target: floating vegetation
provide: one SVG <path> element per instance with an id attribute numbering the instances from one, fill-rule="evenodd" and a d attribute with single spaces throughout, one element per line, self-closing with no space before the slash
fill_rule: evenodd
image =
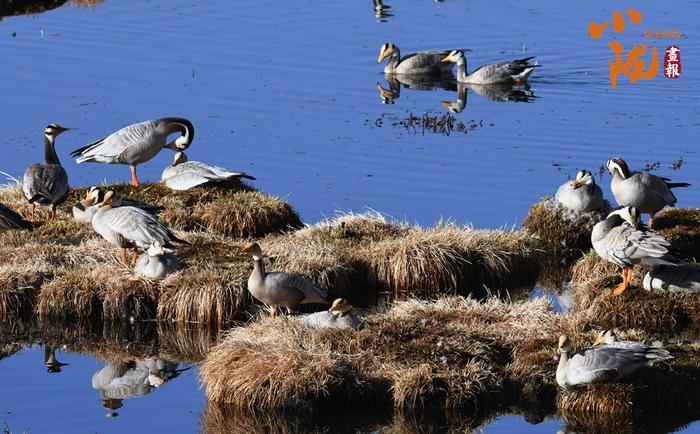
<path id="1" fill-rule="evenodd" d="M 675 161 L 668 167 L 673 170 L 677 170 L 681 168 L 684 162 L 682 155 L 678 160 Z"/>
<path id="2" fill-rule="evenodd" d="M 471 130 L 483 127 L 485 124 L 483 120 L 471 120 L 466 123 L 456 118 L 453 114 L 449 112 L 442 114 L 434 115 L 428 112 L 418 116 L 410 111 L 408 115 L 405 119 L 394 119 L 390 121 L 393 127 L 402 127 L 412 134 L 419 134 L 434 133 L 448 136 L 455 132 L 466 134 Z M 383 114 L 371 123 L 377 127 L 382 127 L 385 119 L 385 114 Z"/>

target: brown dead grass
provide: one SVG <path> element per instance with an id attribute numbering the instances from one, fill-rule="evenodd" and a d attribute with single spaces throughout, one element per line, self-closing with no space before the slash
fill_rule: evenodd
<path id="1" fill-rule="evenodd" d="M 654 220 L 654 228 L 672 244 L 675 253 L 685 260 L 697 262 L 700 257 L 700 209 L 696 208 L 668 208 L 661 211 Z"/>

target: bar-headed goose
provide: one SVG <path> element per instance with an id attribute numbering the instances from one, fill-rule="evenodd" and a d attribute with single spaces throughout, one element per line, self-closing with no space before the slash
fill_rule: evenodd
<path id="1" fill-rule="evenodd" d="M 33 227 L 33 223 L 25 220 L 21 215 L 4 205 L 0 203 L 0 232 L 7 230 L 16 229 L 29 229 Z"/>
<path id="2" fill-rule="evenodd" d="M 189 161 L 184 152 L 177 152 L 171 165 L 165 168 L 162 174 L 162 179 L 168 187 L 174 190 L 187 190 L 194 187 L 205 184 L 225 182 L 237 178 L 243 178 L 251 180 L 255 180 L 256 178 L 243 172 L 237 172 L 197 161 Z"/>
<path id="3" fill-rule="evenodd" d="M 634 348 L 617 347 L 606 345 L 584 349 L 572 354 L 573 349 L 569 337 L 563 334 L 559 340 L 560 359 L 556 373 L 556 381 L 562 388 L 569 388 L 578 385 L 617 381 L 631 374 L 641 367 L 654 362 L 667 360 L 672 358 L 666 350 L 654 347 Z"/>
<path id="4" fill-rule="evenodd" d="M 185 118 L 173 117 L 168 117 L 134 124 L 125 127 L 104 138 L 89 144 L 72 152 L 71 156 L 75 157 L 78 164 L 85 162 L 95 162 L 113 164 L 126 164 L 131 167 L 132 185 L 140 185 L 136 173 L 136 166 L 151 159 L 163 148 L 167 148 L 177 151 L 182 151 L 188 148 L 194 139 L 195 130 L 191 122 Z M 171 142 L 167 142 L 168 137 L 175 133 L 179 133 L 182 135 Z"/>
<path id="5" fill-rule="evenodd" d="M 603 193 L 600 186 L 596 185 L 593 175 L 587 170 L 582 170 L 577 173 L 576 178 L 572 181 L 568 181 L 560 186 L 555 195 L 555 201 L 559 203 L 566 208 L 578 212 L 587 212 L 601 209 L 604 206 Z"/>
<path id="6" fill-rule="evenodd" d="M 441 61 L 443 62 L 456 63 L 458 68 L 457 77 L 458 82 L 473 84 L 521 83 L 525 83 L 535 68 L 542 66 L 529 61 L 535 57 L 529 57 L 501 63 L 483 65 L 475 70 L 470 74 L 467 73 L 467 63 L 466 58 L 462 50 L 453 50 L 446 55 Z"/>
<path id="7" fill-rule="evenodd" d="M 690 183 L 672 183 L 669 178 L 660 177 L 646 172 L 638 172 L 630 171 L 625 161 L 621 158 L 615 157 L 607 161 L 607 169 L 612 174 L 611 189 L 617 202 L 621 206 L 634 206 L 642 213 L 650 215 L 649 226 L 653 228 L 653 219 L 656 213 L 666 206 L 674 206 L 677 200 L 671 189 L 678 187 L 689 187 Z"/>
<path id="8" fill-rule="evenodd" d="M 327 328 L 350 329 L 358 329 L 361 324 L 361 319 L 356 315 L 352 306 L 344 298 L 337 298 L 333 303 L 331 307 L 325 311 L 317 312 L 299 317 L 299 321 L 313 328 Z"/>
<path id="9" fill-rule="evenodd" d="M 99 208 L 99 204 L 103 201 L 104 194 L 100 188 L 96 186 L 92 186 L 86 192 L 85 198 L 74 204 L 72 209 L 72 213 L 74 220 L 84 223 L 89 223 L 92 221 L 92 217 Z"/>
<path id="10" fill-rule="evenodd" d="M 624 207 L 610 213 L 605 220 L 598 223 L 593 228 L 591 238 L 592 244 L 597 254 L 607 261 L 612 262 L 623 268 L 623 282 L 614 289 L 613 295 L 620 295 L 630 286 L 634 264 L 640 264 L 659 265 L 657 264 L 677 265 L 681 262 L 668 252 L 669 242 L 654 231 L 645 227 L 639 220 L 641 214 L 635 207 Z"/>
<path id="11" fill-rule="evenodd" d="M 143 276 L 154 279 L 159 279 L 182 269 L 182 265 L 174 254 L 175 250 L 164 247 L 157 241 L 153 241 L 145 253 L 142 253 L 137 259 L 134 269 L 134 273 Z"/>
<path id="12" fill-rule="evenodd" d="M 300 275 L 282 272 L 265 272 L 262 251 L 257 243 L 252 242 L 244 245 L 241 250 L 251 255 L 254 261 L 254 268 L 248 280 L 247 287 L 252 296 L 268 306 L 269 312 L 273 317 L 277 317 L 277 308 L 285 307 L 288 314 L 302 304 L 327 304 L 328 291 L 315 285 L 308 279 Z"/>
<path id="13" fill-rule="evenodd" d="M 57 136 L 70 129 L 56 124 L 51 124 L 46 127 L 44 134 L 44 146 L 45 162 L 30 165 L 25 172 L 22 185 L 23 193 L 31 205 L 31 220 L 35 221 L 36 205 L 51 206 L 50 220 L 54 220 L 56 216 L 56 206 L 64 202 L 68 196 L 69 191 L 68 176 L 61 164 L 55 149 L 55 141 Z"/>
<path id="14" fill-rule="evenodd" d="M 121 262 L 126 265 L 126 248 L 132 248 L 132 260 L 131 265 L 134 267 L 138 253 L 138 249 L 148 249 L 154 241 L 165 247 L 172 247 L 171 242 L 186 243 L 174 235 L 169 228 L 159 221 L 151 214 L 139 208 L 132 206 L 122 206 L 121 195 L 109 190 L 92 218 L 92 226 L 105 240 L 121 248 Z"/>
<path id="15" fill-rule="evenodd" d="M 643 287 L 647 290 L 664 290 L 672 292 L 700 292 L 700 267 L 694 265 L 687 264 L 678 266 L 656 265 L 645 275 L 643 282 Z"/>
<path id="16" fill-rule="evenodd" d="M 637 341 L 623 340 L 619 340 L 614 330 L 613 329 L 609 329 L 600 332 L 593 345 L 594 347 L 603 346 L 603 345 L 612 347 L 632 349 L 646 351 L 657 349 L 659 354 L 665 355 L 669 359 L 673 358 L 668 351 L 660 347 L 650 346 Z"/>
<path id="17" fill-rule="evenodd" d="M 416 52 L 402 57 L 399 49 L 394 43 L 386 43 L 381 46 L 378 58 L 376 63 L 381 63 L 384 58 L 389 57 L 389 61 L 383 71 L 387 74 L 426 75 L 451 75 L 453 66 L 450 64 L 446 64 L 441 61 L 451 50 Z"/>

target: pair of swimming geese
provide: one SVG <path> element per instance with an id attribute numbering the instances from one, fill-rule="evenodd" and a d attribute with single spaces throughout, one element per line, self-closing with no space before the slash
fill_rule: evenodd
<path id="1" fill-rule="evenodd" d="M 246 173 L 233 171 L 196 161 L 189 161 L 184 152 L 194 140 L 194 128 L 191 122 L 185 118 L 167 117 L 133 124 L 125 127 L 104 138 L 73 151 L 71 155 L 76 158 L 77 163 L 92 162 L 129 165 L 131 169 L 131 181 L 133 185 L 139 185 L 136 170 L 137 165 L 147 162 L 165 148 L 176 151 L 173 163 L 164 170 L 161 179 L 172 190 L 186 190 L 203 184 L 223 182 L 236 178 L 256 179 Z M 44 163 L 31 164 L 24 174 L 22 186 L 24 194 L 31 206 L 31 221 L 35 220 L 36 205 L 51 206 L 50 219 L 54 221 L 56 214 L 56 207 L 65 201 L 70 190 L 67 173 L 60 161 L 56 152 L 56 137 L 70 129 L 56 124 L 49 124 L 44 131 Z M 167 138 L 176 133 L 181 134 L 169 143 Z"/>
<path id="2" fill-rule="evenodd" d="M 645 276 L 643 286 L 647 289 L 700 290 L 700 269 L 684 264 L 670 254 L 668 241 L 651 229 L 655 214 L 666 206 L 674 206 L 677 200 L 671 188 L 691 186 L 687 183 L 673 183 L 668 179 L 645 172 L 630 171 L 627 164 L 623 159 L 616 157 L 607 161 L 607 169 L 612 174 L 611 189 L 620 208 L 613 211 L 602 221 L 595 225 L 592 232 L 591 239 L 594 249 L 602 258 L 623 268 L 623 282 L 613 290 L 613 295 L 621 295 L 630 285 L 634 266 L 638 264 L 647 264 L 655 267 Z M 596 185 L 592 174 L 586 170 L 578 171 L 575 179 L 560 186 L 555 195 L 555 200 L 566 208 L 578 212 L 587 212 L 601 209 L 604 203 L 602 190 Z M 650 214 L 648 227 L 641 223 L 641 213 Z"/>
<path id="3" fill-rule="evenodd" d="M 383 71 L 387 74 L 431 76 L 435 77 L 452 75 L 453 62 L 457 64 L 457 81 L 463 83 L 484 85 L 510 83 L 514 84 L 526 82 L 536 67 L 541 65 L 529 62 L 535 57 L 529 57 L 506 62 L 484 65 L 469 73 L 467 71 L 467 60 L 462 50 L 427 51 L 408 54 L 402 57 L 399 49 L 394 43 L 386 43 L 381 46 L 377 63 L 381 63 L 385 58 L 389 59 Z"/>

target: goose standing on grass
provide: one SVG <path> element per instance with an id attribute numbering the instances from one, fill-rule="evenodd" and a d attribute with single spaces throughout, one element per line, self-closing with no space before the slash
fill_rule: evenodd
<path id="1" fill-rule="evenodd" d="M 272 317 L 277 317 L 277 308 L 285 307 L 288 314 L 297 309 L 300 304 L 328 304 L 328 291 L 315 285 L 305 277 L 295 274 L 280 272 L 265 273 L 262 250 L 257 243 L 252 242 L 244 245 L 241 250 L 251 255 L 254 261 L 254 268 L 248 280 L 247 287 L 252 296 L 266 305 Z"/>
<path id="2" fill-rule="evenodd" d="M 587 212 L 601 209 L 604 206 L 603 193 L 600 186 L 596 185 L 593 175 L 587 170 L 582 170 L 577 173 L 576 178 L 561 185 L 558 189 L 555 195 L 555 200 L 566 208 L 578 212 Z"/>
<path id="3" fill-rule="evenodd" d="M 647 228 L 640 222 L 640 213 L 635 207 L 624 207 L 610 213 L 605 220 L 596 224 L 592 231 L 591 240 L 595 251 L 600 257 L 623 268 L 623 282 L 614 289 L 613 295 L 620 295 L 630 286 L 634 265 L 639 264 L 657 265 L 661 264 L 677 266 L 681 262 L 668 252 L 669 242 L 654 231 Z"/>
<path id="4" fill-rule="evenodd" d="M 613 329 L 608 329 L 600 332 L 593 345 L 595 347 L 603 345 L 611 347 L 623 348 L 647 351 L 654 349 L 657 349 L 659 353 L 664 355 L 669 359 L 673 358 L 668 351 L 662 348 L 648 345 L 635 341 L 623 340 L 625 341 L 620 341 Z"/>
<path id="5" fill-rule="evenodd" d="M 183 268 L 177 257 L 173 254 L 176 250 L 163 247 L 159 242 L 154 241 L 148 249 L 138 257 L 134 269 L 134 273 L 140 275 L 153 279 L 159 279 L 176 272 Z"/>
<path id="6" fill-rule="evenodd" d="M 457 75 L 457 81 L 470 84 L 487 84 L 510 83 L 525 83 L 535 68 L 542 65 L 528 62 L 535 56 L 501 63 L 483 65 L 475 70 L 470 74 L 467 73 L 467 63 L 466 58 L 462 50 L 453 50 L 440 60 L 444 62 L 457 63 L 458 70 Z"/>
<path id="7" fill-rule="evenodd" d="M 121 196 L 113 191 L 108 191 L 92 219 L 92 225 L 95 231 L 109 242 L 121 248 L 121 263 L 126 265 L 126 248 L 132 248 L 131 267 L 135 265 L 139 249 L 148 249 L 154 241 L 165 247 L 172 247 L 171 242 L 187 243 L 175 236 L 168 227 L 159 221 L 151 214 L 139 208 L 132 206 L 123 206 Z"/>
<path id="8" fill-rule="evenodd" d="M 450 64 L 446 64 L 441 61 L 450 50 L 420 52 L 408 54 L 402 58 L 398 47 L 392 43 L 386 43 L 381 46 L 378 58 L 376 63 L 381 63 L 384 58 L 389 57 L 389 60 L 384 69 L 384 73 L 389 74 L 424 75 L 440 76 L 441 75 L 451 75 L 453 66 Z"/>
<path id="9" fill-rule="evenodd" d="M 578 385 L 617 381 L 631 374 L 641 367 L 654 362 L 668 360 L 672 358 L 665 349 L 645 346 L 641 348 L 628 348 L 605 345 L 597 347 L 584 349 L 572 354 L 573 349 L 568 336 L 562 335 L 559 340 L 560 359 L 556 373 L 556 381 L 563 389 Z"/>
<path id="10" fill-rule="evenodd" d="M 89 144 L 72 152 L 71 156 L 75 157 L 78 164 L 85 162 L 95 162 L 113 164 L 126 164 L 130 166 L 132 177 L 132 185 L 137 186 L 139 183 L 136 172 L 136 166 L 151 159 L 163 148 L 167 148 L 177 151 L 182 151 L 188 148 L 193 141 L 195 132 L 193 125 L 188 119 L 176 117 L 168 117 L 134 124 L 125 127 L 104 138 Z M 182 135 L 171 142 L 167 142 L 168 137 L 175 133 L 179 133 Z"/>
<path id="11" fill-rule="evenodd" d="M 69 192 L 68 176 L 61 164 L 55 149 L 55 141 L 57 136 L 70 129 L 56 124 L 51 124 L 46 127 L 44 134 L 44 144 L 45 162 L 30 165 L 25 172 L 22 185 L 23 193 L 31 205 L 31 222 L 36 220 L 36 205 L 51 206 L 50 220 L 55 220 L 56 214 L 56 207 L 65 201 Z"/>
<path id="12" fill-rule="evenodd" d="M 356 315 L 352 306 L 348 304 L 347 299 L 339 298 L 334 301 L 332 305 L 328 310 L 317 312 L 299 317 L 299 321 L 307 325 L 312 328 L 326 328 L 349 329 L 358 329 L 361 324 L 361 319 Z"/>
<path id="13" fill-rule="evenodd" d="M 660 177 L 646 172 L 631 172 L 623 158 L 615 157 L 607 161 L 607 169 L 612 174 L 611 189 L 617 202 L 621 206 L 633 206 L 643 213 L 650 215 L 649 226 L 653 228 L 653 219 L 656 213 L 666 206 L 675 206 L 677 200 L 671 189 L 679 187 L 689 187 L 690 183 L 671 183 L 669 178 Z"/>
<path id="14" fill-rule="evenodd" d="M 165 168 L 162 174 L 162 179 L 168 187 L 174 190 L 186 190 L 201 185 L 212 183 L 217 183 L 229 181 L 236 178 L 243 178 L 251 180 L 255 180 L 256 178 L 243 172 L 236 172 L 226 169 L 197 161 L 189 161 L 184 152 L 176 152 L 172 165 Z"/>
<path id="15" fill-rule="evenodd" d="M 1 203 L 0 204 L 0 233 L 6 230 L 17 229 L 29 229 L 33 227 L 33 223 L 25 220 L 16 212 Z"/>
<path id="16" fill-rule="evenodd" d="M 658 265 L 653 267 L 645 276 L 643 282 L 644 289 L 649 290 L 664 290 L 672 292 L 700 292 L 700 267 L 693 265 L 686 264 L 677 266 Z"/>

